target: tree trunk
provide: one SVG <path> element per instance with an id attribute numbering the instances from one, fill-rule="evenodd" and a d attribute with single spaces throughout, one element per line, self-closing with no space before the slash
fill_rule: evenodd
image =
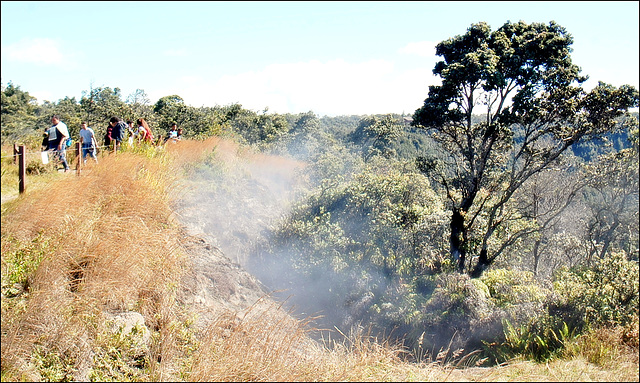
<path id="1" fill-rule="evenodd" d="M 462 239 L 464 231 L 464 219 L 459 210 L 455 209 L 453 212 L 450 225 L 450 252 L 455 262 L 457 262 L 458 270 L 462 274 L 464 271 L 465 265 L 466 251 L 464 248 L 464 244 Z"/>
<path id="2" fill-rule="evenodd" d="M 534 245 L 533 252 L 534 263 L 533 268 L 533 272 L 536 277 L 538 275 L 540 258 L 539 249 L 539 245 L 540 247 L 541 240 L 536 240 Z"/>
<path id="3" fill-rule="evenodd" d="M 605 256 L 608 250 L 613 239 L 614 233 L 617 228 L 620 224 L 619 220 L 616 218 L 611 226 L 604 236 L 604 243 L 599 255 L 600 259 L 604 259 Z"/>
<path id="4" fill-rule="evenodd" d="M 478 259 L 478 261 L 473 269 L 471 273 L 471 278 L 477 278 L 481 277 L 484 271 L 489 267 L 492 262 L 488 258 L 488 252 L 486 248 L 483 248 L 480 252 Z"/>

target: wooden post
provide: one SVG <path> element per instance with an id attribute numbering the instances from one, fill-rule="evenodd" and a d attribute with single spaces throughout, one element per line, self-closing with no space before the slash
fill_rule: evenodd
<path id="1" fill-rule="evenodd" d="M 82 164 L 82 159 L 81 144 L 80 142 L 76 142 L 76 150 L 77 156 L 76 154 L 77 159 L 76 168 L 76 172 L 77 176 L 80 176 Z"/>
<path id="2" fill-rule="evenodd" d="M 19 193 L 22 194 L 26 191 L 26 152 L 25 145 L 20 145 L 18 150 L 19 154 L 18 160 L 19 170 Z"/>

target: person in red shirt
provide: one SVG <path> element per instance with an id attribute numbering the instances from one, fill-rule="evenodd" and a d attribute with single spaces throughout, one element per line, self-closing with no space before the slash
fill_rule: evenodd
<path id="1" fill-rule="evenodd" d="M 153 142 L 153 135 L 151 129 L 148 124 L 144 118 L 141 118 L 137 120 L 138 130 L 138 138 L 147 142 Z"/>

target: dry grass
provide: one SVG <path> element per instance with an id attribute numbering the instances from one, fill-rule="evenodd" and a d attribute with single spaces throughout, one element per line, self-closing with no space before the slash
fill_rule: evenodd
<path id="1" fill-rule="evenodd" d="M 240 317 L 232 313 L 220 316 L 208 329 L 204 340 L 187 379 L 191 381 L 377 381 L 394 381 L 392 371 L 400 362 L 398 356 L 399 350 L 373 343 L 362 337 L 353 338 L 353 343 L 337 345 L 332 351 L 311 340 L 307 335 L 310 330 L 307 326 L 307 322 L 294 319 L 282 311 L 281 307 L 272 306 L 262 309 L 251 308 Z"/>
<path id="2" fill-rule="evenodd" d="M 574 341 L 567 345 L 565 352 L 567 358 L 584 360 L 590 364 L 596 365 L 601 367 L 618 380 L 623 381 L 639 381 L 638 366 L 639 361 L 638 346 L 638 320 L 624 327 L 606 328 L 601 328 L 593 330 L 579 337 Z"/>
<path id="3" fill-rule="evenodd" d="M 79 367 L 82 357 L 92 353 L 92 341 L 104 328 L 104 313 L 138 310 L 144 313 L 146 321 L 154 327 L 161 329 L 171 323 L 175 312 L 170 299 L 182 269 L 182 257 L 175 234 L 176 228 L 170 220 L 169 199 L 170 172 L 157 161 L 126 153 L 101 158 L 100 164 L 87 169 L 78 177 L 69 173 L 37 190 L 31 190 L 15 202 L 15 207 L 2 216 L 2 254 L 3 294 L 6 281 L 19 272 L 22 256 L 31 253 L 36 242 L 45 244 L 43 258 L 21 282 L 24 294 L 16 298 L 23 307 L 17 311 L 3 295 L 2 362 L 3 375 L 15 373 L 28 379 L 41 380 L 30 359 L 35 349 L 39 347 L 56 352 Z"/>
<path id="4" fill-rule="evenodd" d="M 173 221 L 170 207 L 182 166 L 201 159 L 215 150 L 217 159 L 235 161 L 240 150 L 235 144 L 215 138 L 204 141 L 184 141 L 166 148 L 168 156 L 148 157 L 139 154 L 123 153 L 101 157 L 99 165 L 91 165 L 78 176 L 68 174 L 52 177 L 50 182 L 29 188 L 27 194 L 2 206 L 2 381 L 90 380 L 97 379 L 156 381 L 528 381 L 637 381 L 637 358 L 625 359 L 629 351 L 621 350 L 617 358 L 602 366 L 591 363 L 579 349 L 567 359 L 543 365 L 518 360 L 502 367 L 459 369 L 440 360 L 427 364 L 412 364 L 401 360 L 405 351 L 397 345 L 376 341 L 363 334 L 350 335 L 344 343 L 327 345 L 309 340 L 307 322 L 294 319 L 278 305 L 252 307 L 243 313 L 227 312 L 217 317 L 202 335 L 191 327 L 189 307 L 180 307 L 174 298 L 187 263 L 178 225 Z M 108 321 L 109 313 L 135 311 L 142 314 L 152 336 L 147 346 L 113 334 Z M 262 164 L 276 164 L 281 159 L 256 156 L 242 152 L 243 157 Z"/>

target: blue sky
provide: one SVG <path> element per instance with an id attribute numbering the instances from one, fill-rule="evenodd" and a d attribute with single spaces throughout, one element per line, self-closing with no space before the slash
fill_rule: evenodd
<path id="1" fill-rule="evenodd" d="M 1 1 L 1 78 L 3 87 L 11 82 L 42 101 L 55 101 L 68 96 L 78 99 L 91 87 L 120 87 L 124 99 L 138 88 L 144 90 L 153 104 L 162 96 L 178 94 L 191 106 L 226 105 L 237 102 L 250 110 L 283 113 L 313 112 L 320 116 L 387 113 L 413 113 L 425 99 L 429 85 L 440 81 L 431 74 L 437 58 L 433 46 L 441 41 L 464 33 L 472 23 L 485 21 L 495 30 L 507 21 L 543 22 L 556 21 L 574 36 L 573 61 L 591 78 L 585 87 L 593 87 L 598 80 L 615 85 L 630 84 L 639 88 L 639 10 L 637 1 L 609 2 L 438 2 L 182 2 L 57 2 Z"/>

